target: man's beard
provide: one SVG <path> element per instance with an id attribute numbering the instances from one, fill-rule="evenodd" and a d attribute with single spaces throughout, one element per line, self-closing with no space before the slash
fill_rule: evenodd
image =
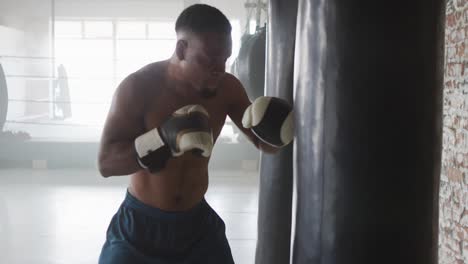
<path id="1" fill-rule="evenodd" d="M 205 88 L 201 89 L 200 93 L 201 97 L 208 99 L 209 98 L 215 97 L 217 93 L 217 89 L 212 89 Z"/>

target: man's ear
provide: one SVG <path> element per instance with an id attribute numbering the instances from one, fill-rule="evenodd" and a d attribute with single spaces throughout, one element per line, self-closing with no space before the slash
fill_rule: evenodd
<path id="1" fill-rule="evenodd" d="M 181 39 L 177 41 L 176 46 L 176 54 L 178 58 L 180 61 L 184 60 L 186 56 L 186 52 L 188 47 L 188 43 L 186 40 L 182 39 Z"/>

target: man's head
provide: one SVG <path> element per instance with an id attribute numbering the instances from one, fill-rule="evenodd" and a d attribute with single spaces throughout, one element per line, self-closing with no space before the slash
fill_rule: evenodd
<path id="1" fill-rule="evenodd" d="M 177 35 L 176 55 L 181 67 L 183 76 L 202 96 L 207 97 L 213 96 L 216 92 L 218 84 L 225 72 L 225 67 L 226 61 L 230 56 L 232 51 L 231 28 L 230 22 L 222 12 L 215 8 L 204 4 L 196 4 L 185 9 L 179 16 L 176 22 L 175 28 Z"/>

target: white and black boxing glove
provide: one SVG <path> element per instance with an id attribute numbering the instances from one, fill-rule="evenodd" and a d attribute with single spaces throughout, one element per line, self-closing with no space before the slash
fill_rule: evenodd
<path id="1" fill-rule="evenodd" d="M 289 103 L 281 98 L 263 96 L 256 99 L 245 111 L 243 115 L 242 122 L 243 126 L 249 129 L 260 139 L 264 142 L 275 147 L 280 148 L 288 144 L 292 141 L 294 136 L 293 109 Z"/>
<path id="2" fill-rule="evenodd" d="M 141 167 L 147 169 L 151 172 L 156 172 L 164 168 L 168 160 L 172 157 L 178 157 L 188 151 L 192 151 L 197 154 L 203 157 L 210 157 L 213 146 L 213 139 L 212 130 L 209 124 L 209 114 L 203 106 L 199 105 L 188 105 L 179 109 L 163 122 L 161 126 L 153 129 L 135 139 L 135 146 L 138 157 L 136 157 Z"/>

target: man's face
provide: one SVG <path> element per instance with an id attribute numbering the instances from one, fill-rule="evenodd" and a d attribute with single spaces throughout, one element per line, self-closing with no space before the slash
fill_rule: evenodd
<path id="1" fill-rule="evenodd" d="M 232 43 L 231 36 L 229 35 L 217 33 L 202 33 L 195 36 L 188 41 L 188 46 L 186 52 L 186 59 L 185 75 L 193 86 L 201 96 L 207 98 L 216 95 L 219 84 L 225 73 L 226 61 L 231 56 L 232 48 Z"/>

